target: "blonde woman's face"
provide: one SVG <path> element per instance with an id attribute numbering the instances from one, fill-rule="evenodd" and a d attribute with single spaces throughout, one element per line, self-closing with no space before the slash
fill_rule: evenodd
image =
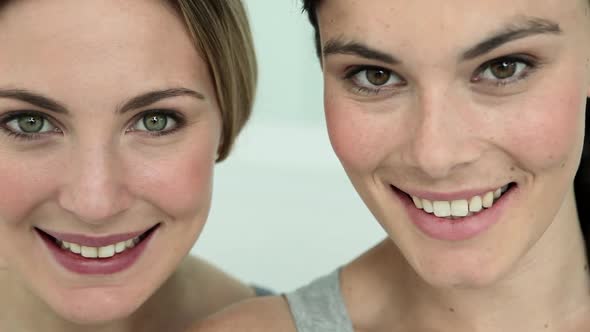
<path id="1" fill-rule="evenodd" d="M 504 276 L 535 246 L 566 245 L 555 241 L 568 241 L 561 231 L 577 222 L 571 193 L 573 177 L 578 166 L 583 139 L 585 100 L 589 93 L 588 63 L 590 39 L 589 8 L 585 0 L 461 0 L 441 1 L 423 0 L 407 1 L 385 0 L 324 0 L 318 9 L 322 45 L 325 86 L 325 108 L 329 133 L 334 149 L 360 195 L 414 269 L 428 282 L 434 285 L 475 287 L 490 284 Z M 550 237 L 561 233 L 560 239 Z"/>
<path id="2" fill-rule="evenodd" d="M 101 322 L 125 317 L 135 311 L 174 270 L 193 245 L 204 224 L 210 205 L 213 169 L 221 128 L 218 106 L 206 65 L 197 52 L 180 18 L 160 1 L 100 1 L 55 0 L 51 1 L 11 1 L 0 12 L 0 156 L 0 256 L 5 269 L 62 317 L 80 323 Z"/>

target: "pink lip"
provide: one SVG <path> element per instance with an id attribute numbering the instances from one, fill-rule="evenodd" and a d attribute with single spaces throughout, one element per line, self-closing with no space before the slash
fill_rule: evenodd
<path id="1" fill-rule="evenodd" d="M 91 247 L 99 247 L 106 246 L 131 239 L 132 239 L 144 233 L 150 229 L 145 229 L 145 230 L 136 232 L 120 234 L 116 234 L 107 236 L 95 237 L 79 234 L 75 234 L 61 233 L 44 230 L 42 231 L 55 238 L 64 241 L 69 242 Z"/>
<path id="2" fill-rule="evenodd" d="M 449 201 L 458 200 L 469 199 L 475 196 L 482 196 L 489 192 L 493 192 L 507 184 L 505 184 L 494 188 L 466 190 L 462 191 L 440 193 L 423 191 L 408 191 L 401 188 L 393 188 L 398 189 L 409 195 L 432 201 Z"/>
<path id="3" fill-rule="evenodd" d="M 112 274 L 126 270 L 133 266 L 139 259 L 159 229 L 155 228 L 142 240 L 134 248 L 128 248 L 124 251 L 109 258 L 85 258 L 68 250 L 62 249 L 58 247 L 54 240 L 45 235 L 37 231 L 38 236 L 49 250 L 51 254 L 57 263 L 66 269 L 77 274 L 88 275 L 107 275 Z M 99 238 L 101 241 L 105 239 L 118 241 L 122 235 L 117 235 L 114 237 L 107 237 Z M 76 237 L 68 239 L 85 240 L 84 235 L 82 238 Z M 71 242 L 77 243 L 75 240 Z"/>
<path id="4" fill-rule="evenodd" d="M 461 218 L 452 220 L 452 219 L 439 218 L 420 209 L 416 208 L 411 199 L 404 193 L 397 189 L 392 188 L 392 191 L 396 197 L 400 199 L 407 212 L 410 219 L 419 230 L 426 235 L 432 238 L 445 241 L 464 241 L 475 237 L 483 233 L 493 225 L 499 222 L 505 210 L 512 200 L 518 193 L 518 186 L 513 186 L 491 207 L 471 216 Z"/>

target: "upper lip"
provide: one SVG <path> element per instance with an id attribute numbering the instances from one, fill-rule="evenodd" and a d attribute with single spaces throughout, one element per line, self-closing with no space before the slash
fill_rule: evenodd
<path id="1" fill-rule="evenodd" d="M 426 199 L 432 201 L 448 201 L 469 199 L 475 196 L 482 196 L 489 192 L 493 192 L 500 188 L 508 185 L 508 183 L 494 187 L 490 187 L 482 189 L 471 189 L 455 191 L 443 192 L 435 192 L 423 190 L 418 190 L 408 189 L 408 190 L 392 185 L 395 188 L 411 196 L 417 197 L 422 199 Z"/>
<path id="2" fill-rule="evenodd" d="M 103 236 L 91 236 L 83 234 L 67 233 L 56 232 L 48 230 L 37 228 L 39 230 L 59 240 L 77 244 L 85 246 L 94 247 L 101 247 L 110 245 L 132 239 L 143 234 L 154 227 L 140 231 L 132 232 L 115 234 Z"/>

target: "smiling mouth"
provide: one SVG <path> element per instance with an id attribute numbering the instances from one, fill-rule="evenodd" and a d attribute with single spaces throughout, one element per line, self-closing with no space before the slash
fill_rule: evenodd
<path id="1" fill-rule="evenodd" d="M 113 257 L 137 246 L 158 228 L 160 224 L 157 224 L 145 232 L 137 236 L 114 243 L 98 247 L 85 245 L 77 243 L 65 241 L 52 236 L 38 228 L 34 229 L 50 243 L 64 251 L 79 255 L 84 258 L 93 259 L 104 259 Z"/>
<path id="2" fill-rule="evenodd" d="M 493 191 L 471 197 L 449 201 L 435 201 L 422 198 L 408 194 L 393 186 L 393 189 L 402 193 L 412 200 L 416 208 L 440 218 L 446 219 L 455 220 L 476 215 L 485 210 L 493 207 L 495 203 L 501 199 L 506 193 L 516 187 L 516 183 L 510 183 Z"/>

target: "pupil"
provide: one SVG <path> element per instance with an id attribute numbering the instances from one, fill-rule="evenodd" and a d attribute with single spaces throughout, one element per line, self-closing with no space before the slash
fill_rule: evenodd
<path id="1" fill-rule="evenodd" d="M 384 84 L 388 81 L 390 77 L 390 73 L 384 70 L 380 69 L 369 69 L 366 74 L 367 80 L 372 84 L 378 86 L 380 86 Z"/>
<path id="2" fill-rule="evenodd" d="M 42 117 L 38 116 L 28 115 L 30 116 L 24 116 L 18 120 L 18 124 L 20 129 L 24 132 L 29 133 L 36 133 L 40 131 L 43 127 L 44 123 L 44 119 Z"/>
<path id="3" fill-rule="evenodd" d="M 492 66 L 492 71 L 495 77 L 500 79 L 504 79 L 508 78 L 512 76 L 516 73 L 517 65 L 515 62 L 506 61 L 502 61 Z"/>
<path id="4" fill-rule="evenodd" d="M 149 115 L 144 118 L 144 124 L 146 128 L 150 131 L 160 131 L 164 129 L 166 127 L 167 123 L 167 117 L 162 115 L 156 114 L 152 114 L 154 115 Z"/>

